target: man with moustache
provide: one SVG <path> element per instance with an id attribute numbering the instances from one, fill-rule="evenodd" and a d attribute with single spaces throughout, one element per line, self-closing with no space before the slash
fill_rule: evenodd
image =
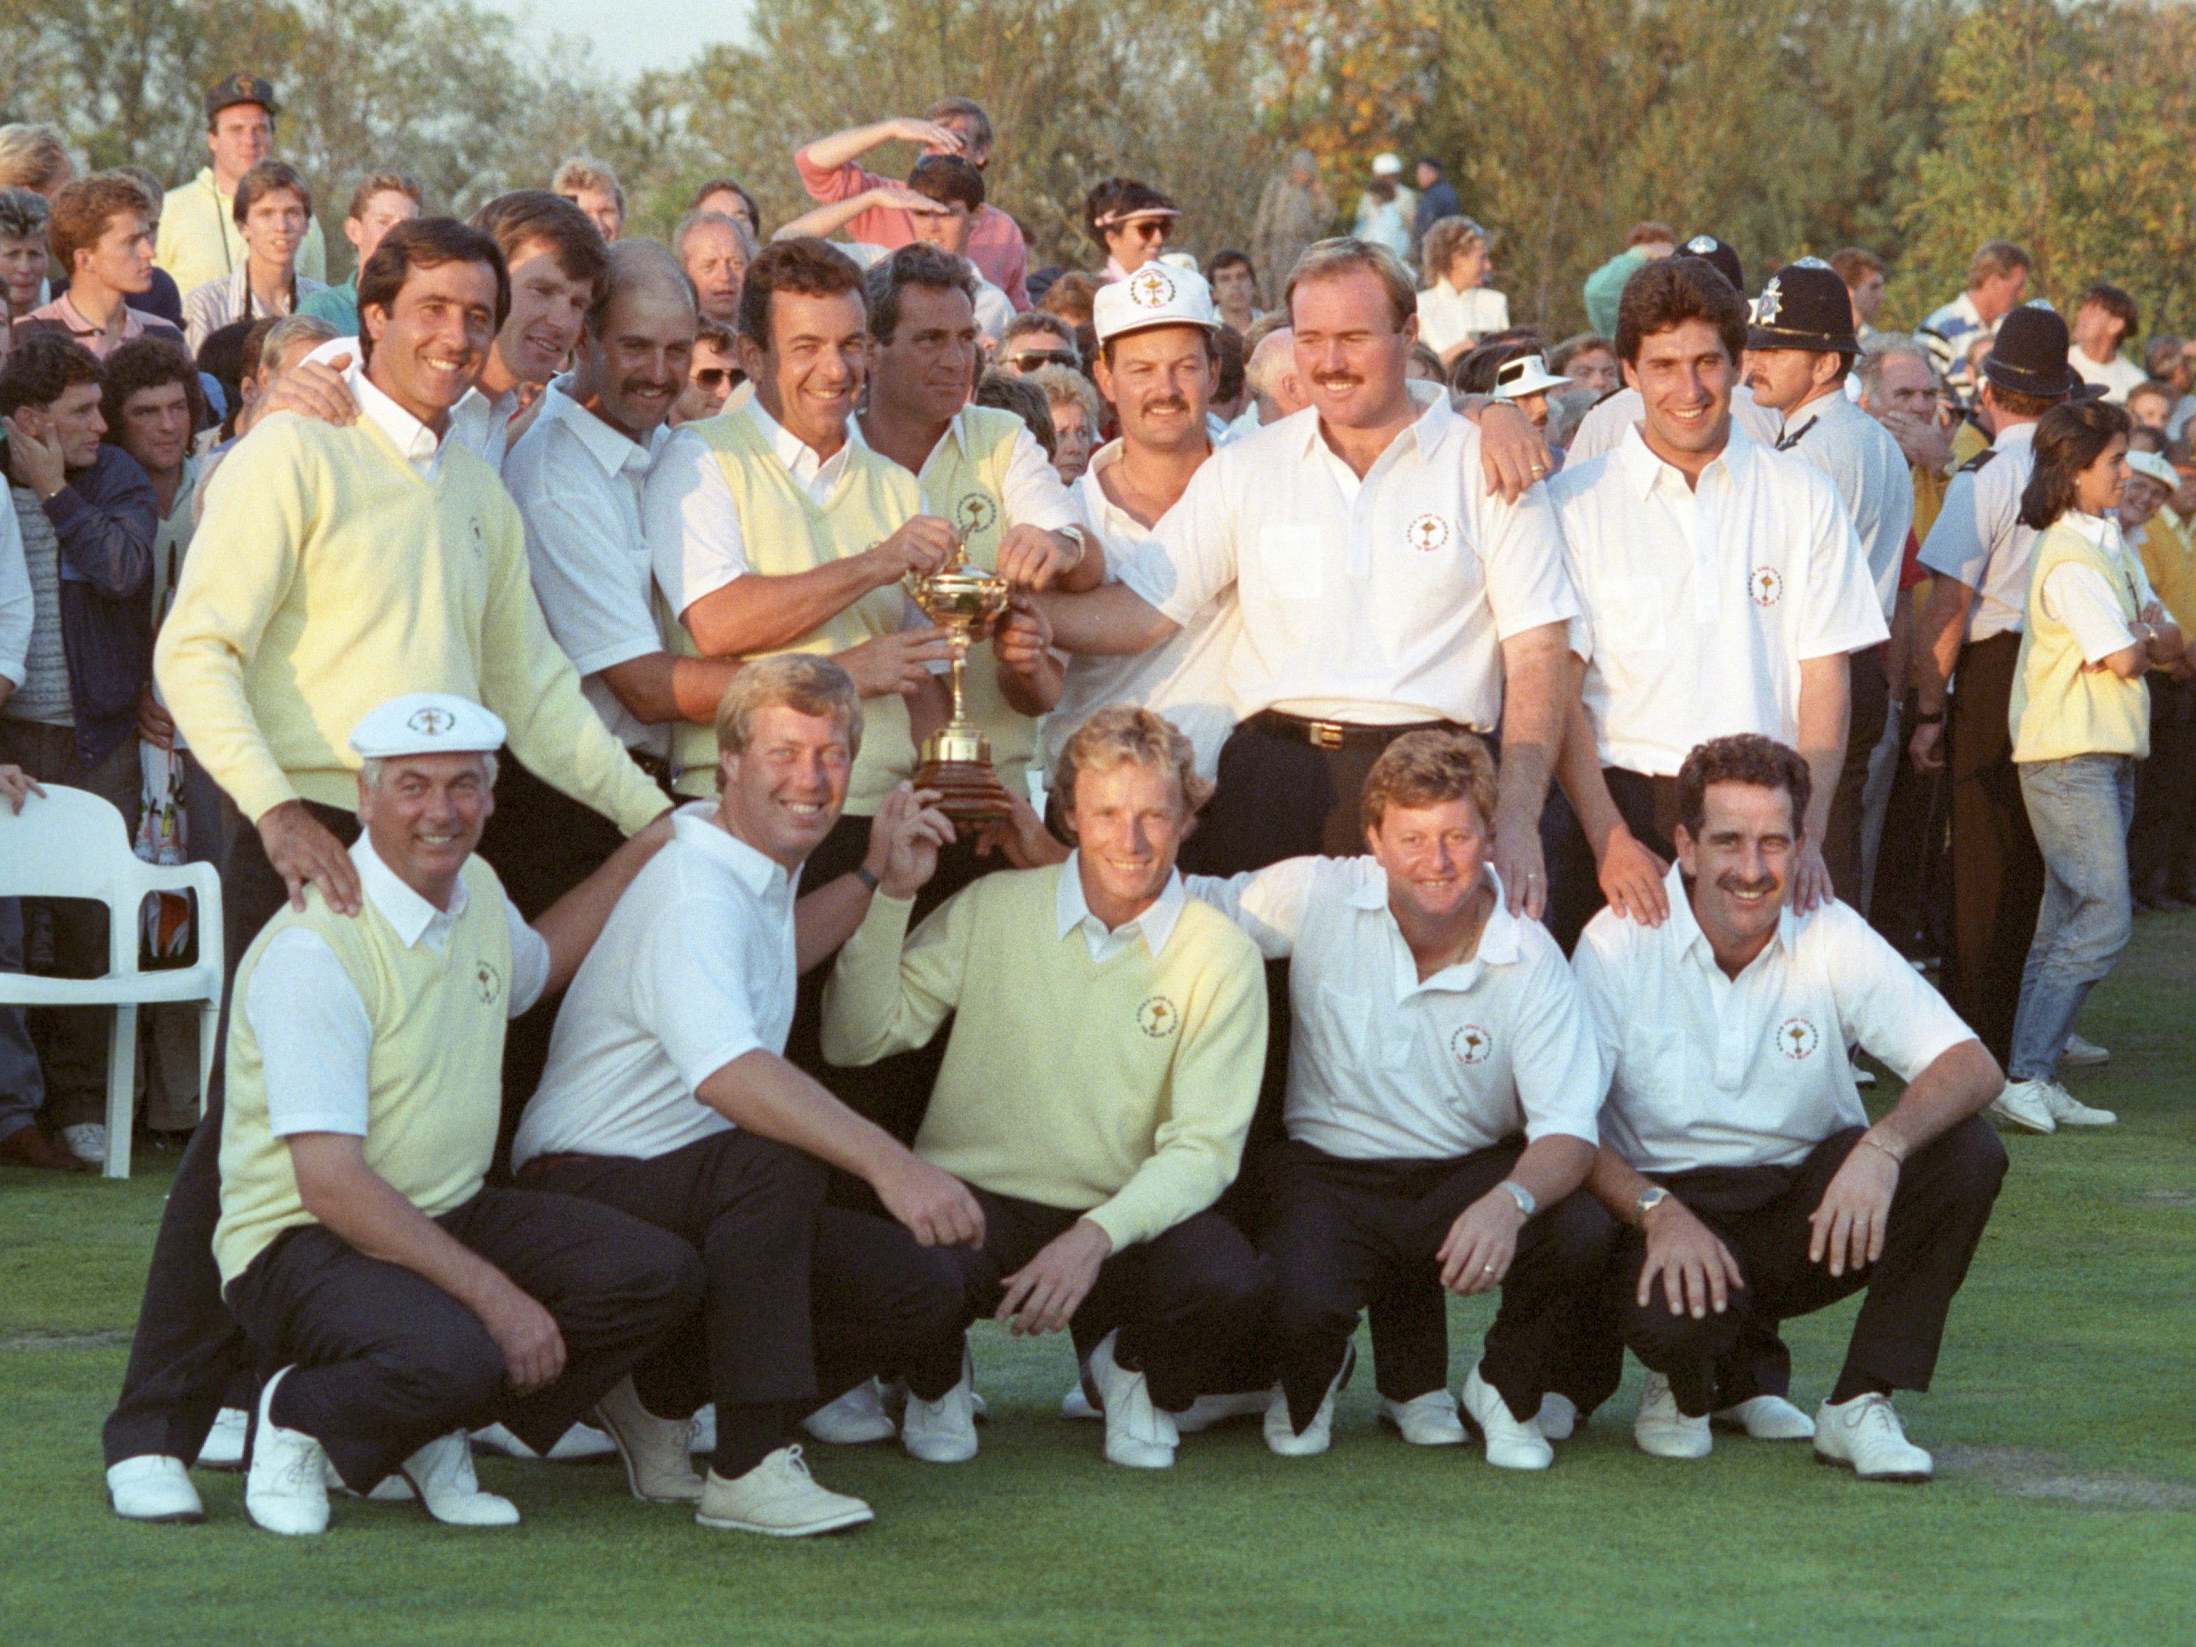
<path id="1" fill-rule="evenodd" d="M 1834 901 L 1804 913 L 1790 896 L 1805 840 L 1812 763 L 1776 740 L 1740 733 L 1690 750 L 1678 774 L 1677 860 L 1664 883 L 1670 917 L 1653 928 L 1606 910 L 1587 928 L 1573 961 L 1587 1012 L 1614 1072 L 1588 1187 L 1628 1229 L 1611 1272 L 1607 1322 L 1651 1372 L 1633 1432 L 1641 1449 L 1660 1458 L 1699 1459 L 1711 1450 L 1710 1414 L 1740 1398 L 1726 1371 L 1749 1335 L 1774 1338 L 1778 1323 L 1866 1291 L 1840 1374 L 1810 1426 L 1816 1458 L 1874 1481 L 1926 1481 L 1933 1459 L 1908 1441 L 1890 1399 L 1895 1389 L 1928 1389 L 1948 1311 L 1980 1239 L 2006 1167 L 2005 1149 L 1978 1114 L 2004 1087 L 2001 1071 L 1970 1029 L 1858 914 Z M 1871 1126 L 1841 1047 L 1864 1045 L 1905 1080 L 1897 1105 Z M 1614 1390 L 1617 1359 L 1611 1355 L 1582 1409 Z"/>
<path id="2" fill-rule="evenodd" d="M 269 916 L 313 887 L 339 916 L 360 911 L 361 881 L 345 844 L 355 838 L 356 752 L 334 745 L 328 727 L 350 725 L 399 690 L 446 690 L 482 703 L 508 723 L 512 747 L 546 780 L 636 832 L 665 809 L 662 794 L 630 760 L 582 695 L 577 674 L 550 636 L 528 583 L 522 522 L 491 467 L 452 438 L 451 411 L 472 389 L 510 305 L 507 271 L 494 240 L 450 219 L 423 219 L 391 229 L 360 281 L 363 362 L 344 379 L 360 415 L 348 426 L 271 415 L 229 454 L 199 529 L 222 552 L 190 556 L 155 654 L 156 673 L 178 728 L 245 818 L 222 868 L 231 968 Z M 203 1513 L 187 1476 L 241 1347 L 211 1267 L 218 1123 L 195 1132 L 164 1211 L 121 1402 L 105 1429 L 110 1493 L 117 1513 L 131 1519 L 194 1519 Z M 219 1085 L 206 1106 L 209 1124 L 219 1118 Z"/>

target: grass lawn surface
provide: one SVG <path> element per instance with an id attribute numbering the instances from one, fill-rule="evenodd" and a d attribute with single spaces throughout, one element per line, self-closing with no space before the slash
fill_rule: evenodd
<path id="1" fill-rule="evenodd" d="M 1333 1451 L 1309 1461 L 1269 1456 L 1255 1422 L 1185 1439 L 1176 1469 L 1148 1474 L 1104 1465 L 1097 1426 L 1055 1416 L 1072 1371 L 1064 1339 L 1025 1343 L 981 1330 L 974 1351 L 991 1414 L 979 1460 L 960 1467 L 920 1466 L 891 1448 L 809 1449 L 823 1481 L 871 1500 L 879 1521 L 846 1537 L 786 1543 L 698 1529 L 681 1511 L 632 1502 L 617 1467 L 480 1463 L 484 1483 L 520 1504 L 521 1528 L 470 1532 L 433 1526 L 416 1508 L 338 1500 L 330 1536 L 287 1542 L 248 1525 L 238 1476 L 198 1473 L 210 1520 L 201 1527 L 131 1527 L 104 1505 L 98 1428 L 117 1388 L 171 1159 L 146 1151 L 127 1185 L 0 1169 L 0 1410 L 8 1415 L 0 1507 L 0 1644 L 175 1643 L 875 1644 L 1496 1643 L 2183 1643 L 2196 1641 L 2196 1313 L 2190 1295 L 2196 1212 L 2196 915 L 2146 918 L 2116 977 L 2092 999 L 2082 1029 L 2114 1052 L 2110 1067 L 2072 1078 L 2080 1097 L 2120 1111 L 2116 1129 L 2007 1140 L 2014 1166 L 1950 1325 L 1935 1392 L 1899 1399 L 1911 1436 L 1936 1454 L 1939 1479 L 1924 1487 L 1869 1486 L 1812 1462 L 1809 1447 L 1723 1436 L 1701 1464 L 1647 1459 L 1629 1436 L 1640 1371 L 1541 1477 L 1494 1471 L 1471 1448 L 1412 1450 L 1376 1425 L 1368 1363 L 1340 1403 Z M 1789 1325 L 1797 1400 L 1811 1410 L 1833 1380 L 1858 1300 Z M 1492 1305 L 1451 1303 L 1452 1386 L 1469 1366 Z"/>

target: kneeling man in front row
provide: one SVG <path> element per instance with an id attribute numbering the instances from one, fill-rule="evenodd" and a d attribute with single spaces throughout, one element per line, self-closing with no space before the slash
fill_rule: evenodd
<path id="1" fill-rule="evenodd" d="M 489 814 L 502 721 L 473 702 L 442 694 L 412 694 L 375 708 L 353 730 L 362 835 L 350 851 L 365 895 L 357 916 L 337 915 L 313 888 L 260 932 L 237 970 L 220 1159 L 221 1215 L 212 1240 L 227 1302 L 269 1370 L 257 1402 L 245 1503 L 258 1526 L 285 1534 L 322 1533 L 329 1522 L 328 1475 L 362 1494 L 398 1474 L 439 1521 L 500 1526 L 519 1520 L 510 1503 L 476 1487 L 465 1432 L 497 1420 L 544 1452 L 699 1302 L 701 1268 L 688 1245 L 625 1214 L 571 1198 L 483 1187 L 498 1133 L 505 1022 L 571 978 L 621 891 L 664 838 L 660 826 L 641 832 L 529 929 L 475 849 Z"/>
<path id="2" fill-rule="evenodd" d="M 954 1023 L 915 1151 L 974 1187 L 985 1221 L 981 1245 L 951 1249 L 965 1282 L 960 1324 L 904 1368 L 909 1394 L 901 1441 L 912 1455 L 938 1463 L 974 1457 L 973 1396 L 961 1326 L 986 1312 L 1035 1334 L 1069 1328 L 1106 1428 L 1105 1457 L 1118 1464 L 1157 1469 L 1175 1461 L 1177 1418 L 1200 1394 L 1226 1388 L 1257 1333 L 1263 1293 L 1258 1257 L 1246 1237 L 1211 1207 L 1237 1173 L 1261 1078 L 1267 1030 L 1263 974 L 1256 948 L 1217 911 L 1186 898 L 1174 860 L 1204 791 L 1187 738 L 1149 710 L 1114 707 L 1092 716 L 1064 747 L 1054 788 L 1078 845 L 1064 865 L 989 874 L 949 899 L 908 936 L 912 888 L 886 887 L 840 955 L 825 1000 L 824 1053 L 835 1064 L 864 1064 L 929 1041 L 950 1013 Z"/>
<path id="3" fill-rule="evenodd" d="M 1588 1010 L 1614 1070 L 1590 1187 L 1631 1228 L 1612 1271 L 1611 1325 L 1651 1372 L 1634 1429 L 1640 1447 L 1661 1457 L 1698 1458 L 1710 1451 L 1710 1414 L 1758 1396 L 1719 1386 L 1718 1368 L 1747 1364 L 1730 1353 L 1748 1333 L 1866 1291 L 1838 1380 L 1812 1423 L 1815 1456 L 1871 1480 L 1926 1481 L 1932 1457 L 1908 1441 L 1890 1399 L 1895 1389 L 1928 1389 L 1949 1309 L 1986 1225 L 2007 1164 L 2003 1147 L 1979 1114 L 2003 1088 L 2002 1072 L 1974 1034 L 1858 913 L 1835 901 L 1798 916 L 1786 904 L 1811 789 L 1807 764 L 1789 747 L 1751 733 L 1700 744 L 1681 765 L 1668 920 L 1649 928 L 1605 910 L 1587 926 L 1573 962 Z M 1855 1044 L 1877 1056 L 1908 1084 L 1891 1113 L 1870 1125 L 1843 1049 Z"/>
<path id="4" fill-rule="evenodd" d="M 1264 1421 L 1268 1446 L 1283 1456 L 1325 1452 L 1360 1312 L 1376 1296 L 1435 1277 L 1461 1297 L 1501 1289 L 1500 1308 L 1459 1398 L 1495 1466 L 1543 1470 L 1554 1456 L 1536 1421 L 1567 1319 L 1591 1303 L 1617 1233 L 1606 1212 L 1580 1188 L 1593 1161 L 1605 1069 L 1561 951 L 1538 922 L 1509 915 L 1491 859 L 1496 782 L 1492 759 L 1472 735 L 1421 730 L 1392 741 L 1366 775 L 1362 803 L 1369 857 L 1292 859 L 1229 879 L 1192 877 L 1189 890 L 1234 918 L 1270 959 L 1291 959 L 1292 1034 L 1285 1114 L 1288 1138 L 1264 1164 L 1268 1211 L 1259 1244 L 1273 1268 L 1272 1345 L 1280 1379 Z M 1440 1362 L 1380 1370 L 1383 1389 L 1411 1392 L 1383 1403 L 1383 1417 L 1409 1440 L 1431 1445 L 1465 1440 Z"/>

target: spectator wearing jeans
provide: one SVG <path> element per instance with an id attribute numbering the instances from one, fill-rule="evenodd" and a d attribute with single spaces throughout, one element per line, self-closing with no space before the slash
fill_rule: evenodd
<path id="1" fill-rule="evenodd" d="M 34 779 L 88 790 L 112 802 L 133 828 L 139 788 L 134 719 L 149 667 L 149 590 L 156 503 L 143 469 L 118 447 L 103 444 L 102 368 L 89 352 L 66 338 L 36 333 L 21 340 L 0 372 L 0 415 L 6 419 L 6 466 L 32 600 L 32 621 L 20 679 L 0 707 L 0 760 L 20 766 Z M 110 1007 L 41 1014 L 37 1034 L 54 1121 L 65 1144 L 83 1161 L 104 1160 L 105 1045 Z M 25 904 L 26 919 L 51 921 L 55 973 L 94 978 L 109 968 L 105 907 L 78 901 L 32 900 Z"/>
<path id="2" fill-rule="evenodd" d="M 2126 837 L 2133 816 L 2136 764 L 2150 753 L 2147 669 L 2177 661 L 2186 650 L 2180 630 L 2159 602 L 2111 516 L 2127 485 L 2128 416 L 2100 400 L 2055 406 L 2037 425 L 2034 468 L 2021 499 L 2020 520 L 2042 534 L 2037 543 L 2010 709 L 2014 756 L 2025 807 L 2047 870 L 2043 900 L 2021 980 L 2007 1089 L 1991 1108 L 1998 1119 L 2032 1132 L 2112 1124 L 2114 1114 L 2079 1103 L 2054 1080 L 2054 1068 L 2089 989 L 2109 974 L 2133 930 Z"/>

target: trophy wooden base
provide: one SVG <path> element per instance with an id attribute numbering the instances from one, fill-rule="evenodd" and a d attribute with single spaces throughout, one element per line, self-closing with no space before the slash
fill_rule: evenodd
<path id="1" fill-rule="evenodd" d="M 913 784 L 919 790 L 932 790 L 941 794 L 936 806 L 957 824 L 1004 822 L 1010 815 L 1010 799 L 995 770 L 988 763 L 960 760 L 934 760 L 923 763 L 913 775 Z"/>

